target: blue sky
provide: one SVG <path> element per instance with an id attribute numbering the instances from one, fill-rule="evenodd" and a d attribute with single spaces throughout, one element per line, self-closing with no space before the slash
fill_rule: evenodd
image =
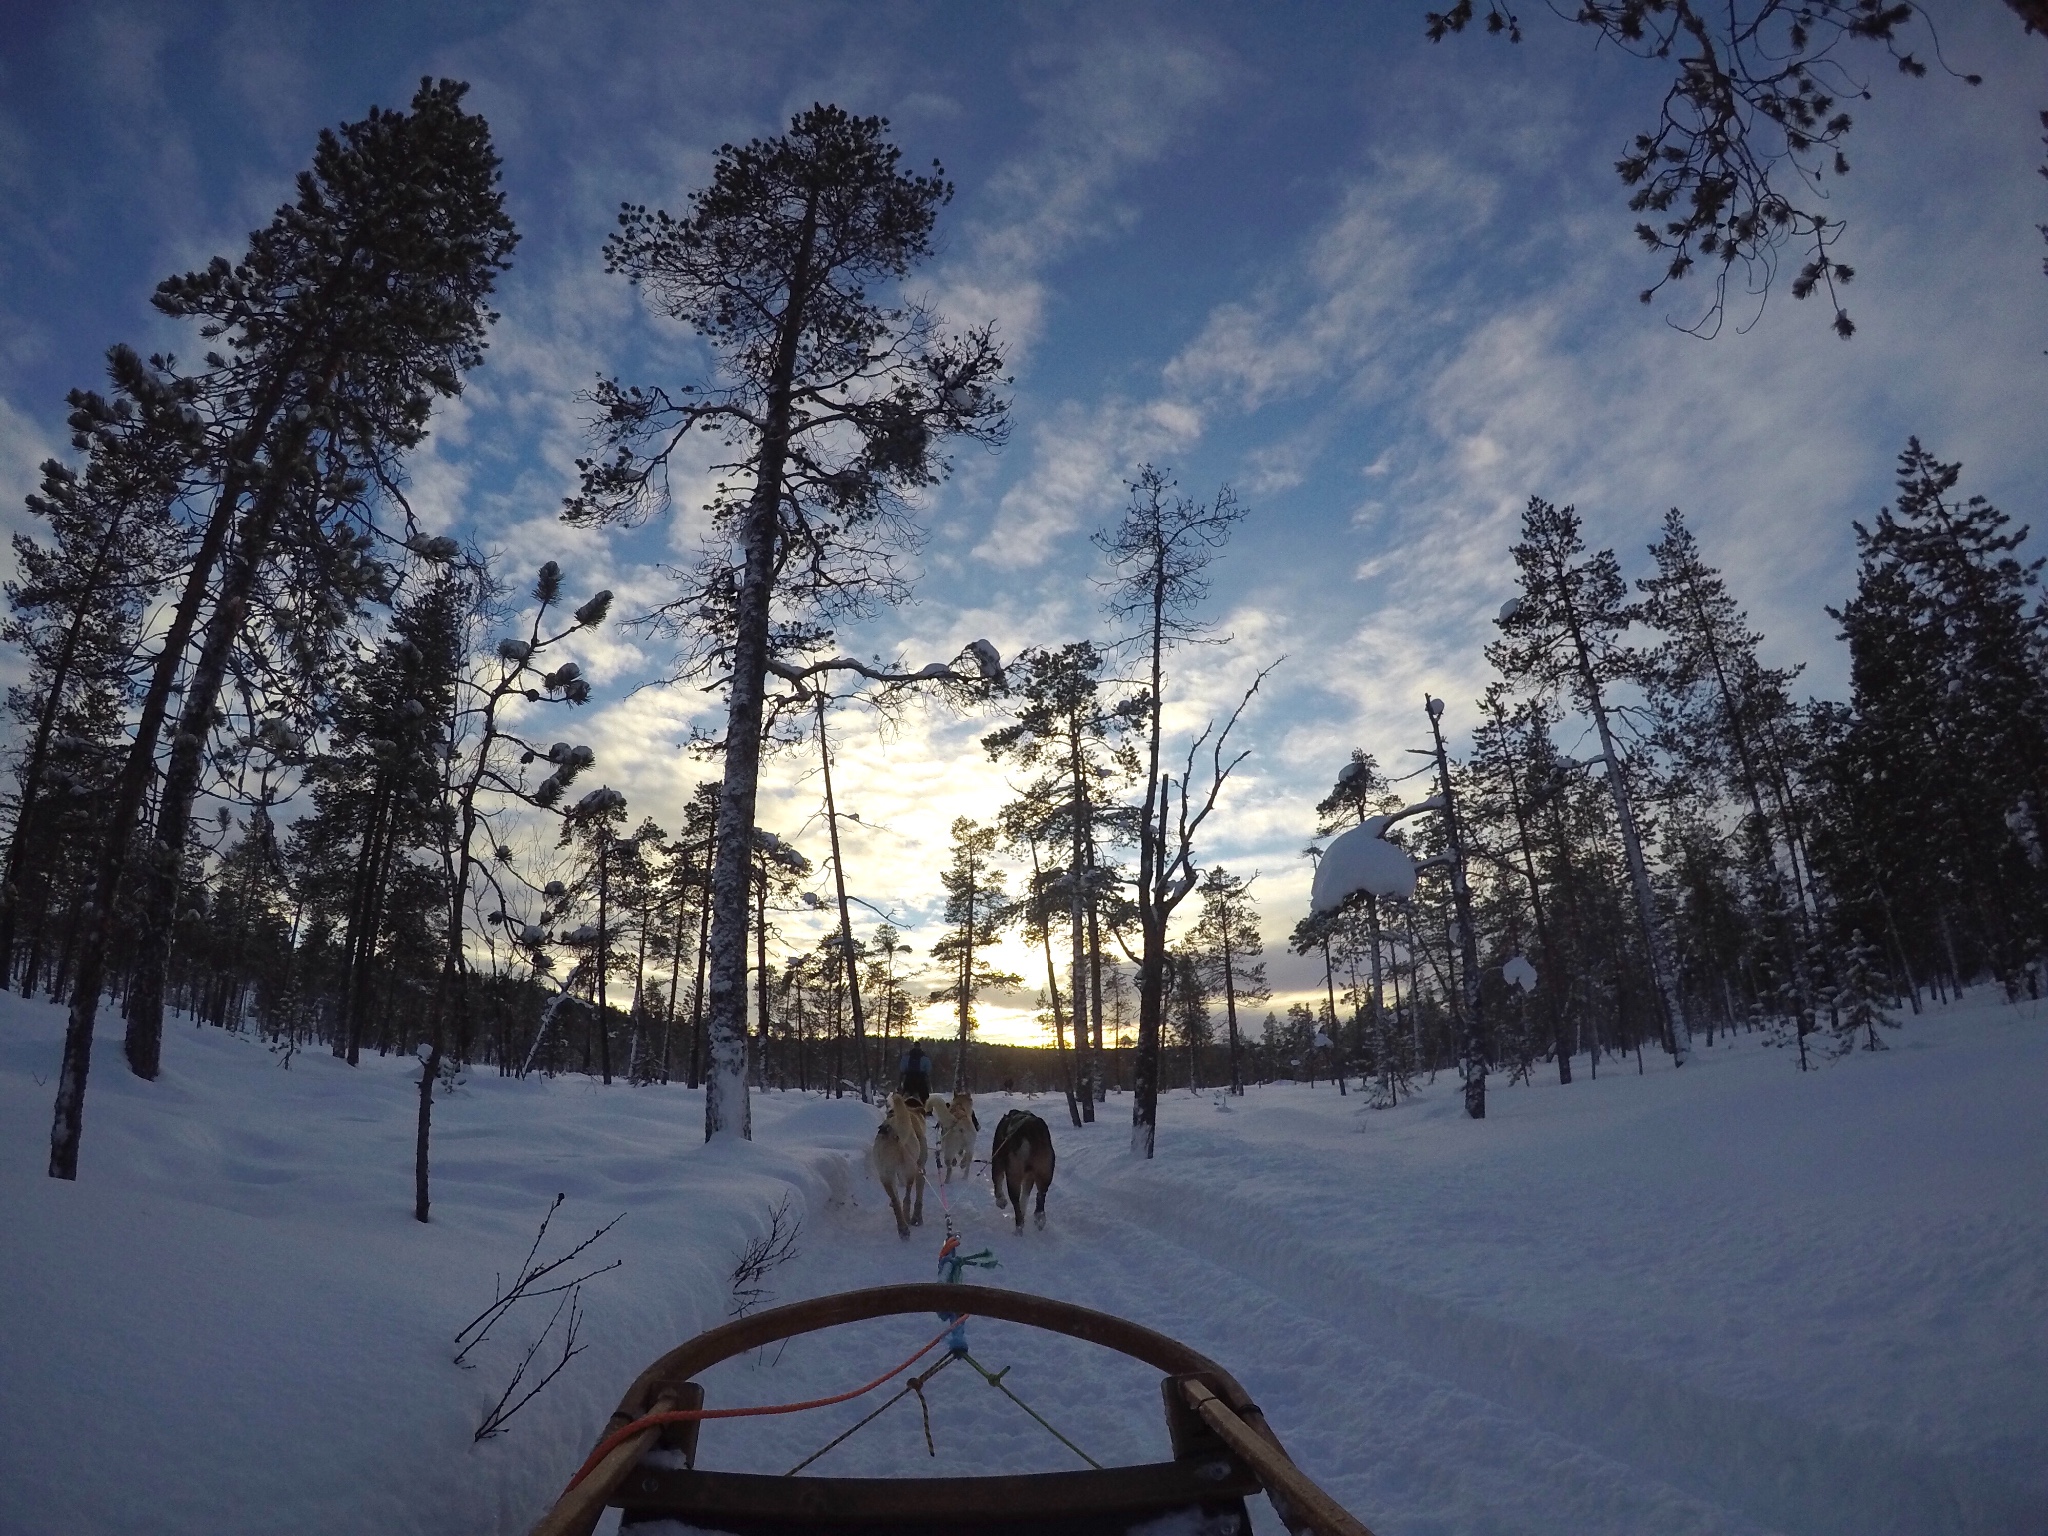
<path id="1" fill-rule="evenodd" d="M 1682 506 L 1783 663 L 1804 662 L 1813 692 L 1840 695 L 1847 666 L 1823 608 L 1853 587 L 1852 519 L 1876 511 L 1907 433 L 1966 465 L 1965 487 L 2032 521 L 2048 464 L 2038 405 L 2048 330 L 2038 118 L 2048 48 L 1990 0 L 1932 5 L 1949 59 L 1986 82 L 1904 81 L 1875 59 L 1833 208 L 1846 219 L 1856 340 L 1833 339 L 1824 309 L 1779 294 L 1708 344 L 1674 330 L 1706 297 L 1696 282 L 1636 304 L 1651 275 L 1610 165 L 1660 95 L 1657 75 L 1532 7 L 1524 45 L 1422 39 L 1420 0 L 1274 5 L 30 4 L 8 0 L 0 15 L 0 516 L 15 524 L 37 460 L 62 447 L 62 392 L 92 381 L 109 342 L 196 351 L 146 304 L 156 279 L 238 248 L 288 191 L 320 127 L 404 100 L 423 73 L 462 77 L 495 130 L 522 239 L 488 362 L 413 467 L 416 501 L 431 522 L 502 551 L 514 572 L 559 558 L 575 590 L 616 587 L 622 615 L 662 594 L 656 563 L 692 546 L 695 518 L 625 536 L 566 530 L 553 517 L 583 443 L 577 393 L 600 371 L 670 382 L 701 368 L 694 346 L 603 273 L 596 252 L 622 200 L 679 207 L 723 142 L 773 132 L 815 99 L 890 117 L 909 161 L 941 160 L 959 189 L 916 290 L 960 320 L 997 319 L 1015 362 L 1014 435 L 998 456 L 971 449 L 928 508 L 918 603 L 846 635 L 849 648 L 939 659 L 984 634 L 1004 651 L 1102 633 L 1088 532 L 1112 516 L 1138 463 L 1168 464 L 1192 495 L 1234 484 L 1252 512 L 1216 573 L 1215 617 L 1234 643 L 1187 655 L 1174 688 L 1176 728 L 1196 727 L 1268 661 L 1287 656 L 1246 722 L 1247 761 L 1204 852 L 1243 874 L 1258 869 L 1271 949 L 1305 907 L 1311 808 L 1354 743 L 1393 763 L 1423 739 L 1422 691 L 1446 695 L 1456 740 L 1469 728 L 1491 616 L 1512 589 L 1507 547 L 1528 494 L 1574 503 L 1634 576 L 1667 506 Z M 839 727 L 841 801 L 865 818 L 846 848 L 851 888 L 903 914 L 922 952 L 950 819 L 988 813 L 1004 791 L 974 743 L 994 719 L 917 718 L 887 737 L 850 712 Z M 586 649 L 598 701 L 575 733 L 599 750 L 598 777 L 668 824 L 702 766 L 676 752 L 706 696 L 640 689 L 664 659 L 654 643 L 614 625 Z M 823 854 L 806 762 L 776 762 L 761 819 Z M 1313 984 L 1305 967 L 1274 957 L 1283 995 Z M 994 1007 L 992 1033 L 1028 1019 Z"/>

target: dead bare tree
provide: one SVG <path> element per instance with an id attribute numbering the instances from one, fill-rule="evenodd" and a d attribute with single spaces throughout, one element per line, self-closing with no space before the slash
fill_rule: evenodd
<path id="1" fill-rule="evenodd" d="M 1249 750 L 1225 758 L 1229 737 L 1275 662 L 1260 672 L 1218 731 L 1213 719 L 1189 745 L 1177 785 L 1164 756 L 1163 713 L 1167 653 L 1178 645 L 1209 638 L 1211 626 L 1194 612 L 1208 591 L 1206 570 L 1245 512 L 1228 486 L 1206 505 L 1177 495 L 1166 473 L 1148 464 L 1130 485 L 1130 498 L 1122 523 L 1096 538 L 1112 567 L 1107 607 L 1114 617 L 1143 625 L 1126 643 L 1139 651 L 1147 671 L 1147 687 L 1122 707 L 1146 735 L 1146 789 L 1140 821 L 1136 902 L 1142 943 L 1138 964 L 1140 1019 L 1133 1073 L 1133 1151 L 1148 1159 L 1154 1152 L 1169 918 L 1197 886 L 1194 839 L 1216 804 L 1222 787 Z M 1206 750 L 1208 763 L 1198 782 L 1198 766 Z"/>

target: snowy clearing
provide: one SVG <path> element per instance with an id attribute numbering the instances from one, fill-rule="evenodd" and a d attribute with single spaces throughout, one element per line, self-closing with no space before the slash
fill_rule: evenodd
<path id="1" fill-rule="evenodd" d="M 1467 1122 L 1448 1078 L 1389 1113 L 1320 1085 L 1163 1097 L 1158 1160 L 1129 1159 L 1126 1099 L 1083 1132 L 1040 1097 L 1060 1154 L 1046 1230 L 1015 1233 L 980 1177 L 946 1192 L 969 1249 L 992 1248 L 1002 1267 L 974 1276 L 1130 1315 L 1215 1356 L 1247 1385 L 1297 1460 L 1378 1533 L 2041 1532 L 2048 1516 L 2048 1010 L 1980 999 L 1907 1024 L 1890 1049 L 1803 1076 L 1753 1035 L 1700 1053 L 1690 1068 L 1605 1063 L 1598 1081 L 1496 1091 L 1486 1122 Z M 0 1528 L 8 1532 L 520 1532 L 547 1506 L 631 1377 L 659 1352 L 727 1316 L 732 1265 L 786 1195 L 802 1222 L 798 1257 L 766 1277 L 770 1302 L 932 1275 L 945 1212 L 934 1184 L 923 1227 L 901 1242 L 862 1157 L 876 1117 L 857 1102 L 774 1093 L 756 1099 L 756 1142 L 705 1148 L 696 1093 L 476 1075 L 436 1112 L 435 1223 L 411 1221 L 412 1063 L 300 1053 L 288 1071 L 250 1038 L 179 1025 L 154 1086 L 120 1069 L 117 1019 L 104 1023 L 78 1183 L 43 1176 L 61 1013 L 11 998 L 0 1004 L 0 1190 L 7 1240 L 0 1248 Z M 974 1355 L 1100 1461 L 1164 1455 L 1156 1382 L 1145 1368 L 1083 1345 L 1006 1326 L 972 1324 Z M 1079 1462 L 964 1367 L 930 1386 L 932 1457 L 914 1401 L 902 1403 L 817 1465 L 820 1472 L 911 1475 L 1059 1469 Z M 522 1303 L 459 1370 L 450 1339 L 518 1265 L 557 1191 L 546 1258 L 626 1213 L 587 1258 L 624 1264 L 583 1287 L 582 1353 L 496 1439 L 470 1441 L 555 1299 Z M 819 1336 L 710 1373 L 711 1403 L 783 1401 L 843 1389 L 902 1359 L 932 1328 L 904 1317 Z M 705 1427 L 702 1464 L 781 1472 L 874 1406 L 872 1399 L 820 1413 Z M 986 1135 L 1008 1100 L 976 1100 Z"/>

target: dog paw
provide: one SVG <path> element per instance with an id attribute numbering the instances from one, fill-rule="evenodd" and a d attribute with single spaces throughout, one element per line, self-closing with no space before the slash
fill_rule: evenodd
<path id="1" fill-rule="evenodd" d="M 1034 1226 L 1036 1230 L 1043 1230 L 1046 1223 L 1046 1217 L 1044 1211 L 1037 1211 L 1034 1217 Z"/>

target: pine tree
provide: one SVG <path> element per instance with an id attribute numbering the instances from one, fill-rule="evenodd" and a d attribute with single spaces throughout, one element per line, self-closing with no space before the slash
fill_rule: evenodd
<path id="1" fill-rule="evenodd" d="M 583 491 L 564 508 L 571 521 L 640 521 L 666 504 L 670 457 L 694 430 L 732 444 L 711 510 L 725 541 L 709 552 L 684 594 L 663 609 L 689 647 L 678 674 L 713 668 L 727 683 L 725 766 L 713 878 L 706 1135 L 750 1135 L 745 1082 L 747 871 L 769 676 L 806 677 L 792 659 L 829 645 L 832 617 L 907 595 L 900 555 L 914 540 L 905 499 L 945 473 L 938 446 L 947 436 L 994 443 L 1003 435 L 1002 362 L 988 330 L 947 338 L 916 304 L 885 310 L 871 290 L 901 280 L 928 253 L 936 212 L 953 190 L 941 177 L 904 174 L 883 122 L 820 104 L 794 118 L 786 136 L 722 148 L 710 180 L 682 217 L 629 204 L 605 249 L 606 267 L 639 285 L 658 309 L 702 335 L 719 361 L 717 384 L 649 389 L 607 380 L 595 393 L 605 454 L 583 462 Z"/>
<path id="2" fill-rule="evenodd" d="M 1213 995 L 1206 980 L 1201 955 L 1184 946 L 1170 951 L 1166 968 L 1167 994 L 1163 1011 L 1165 1044 L 1186 1051 L 1188 1091 L 1198 1093 L 1203 1089 L 1202 1057 L 1215 1038 L 1211 1004 Z"/>
<path id="3" fill-rule="evenodd" d="M 974 1082 L 969 1067 L 969 1045 L 975 1022 L 973 1005 L 979 992 L 988 988 L 1022 986 L 1022 977 L 994 969 L 984 955 L 1019 912 L 1005 892 L 1002 872 L 993 866 L 998 830 L 963 817 L 953 822 L 951 859 L 940 879 L 947 895 L 943 914 L 950 931 L 932 946 L 931 959 L 948 975 L 946 985 L 931 990 L 928 1001 L 954 1004 L 958 1026 L 958 1050 L 955 1062 L 953 1092 L 968 1091 Z"/>
<path id="4" fill-rule="evenodd" d="M 751 837 L 750 878 L 755 905 L 751 928 L 755 941 L 754 959 L 757 1075 L 764 1084 L 768 1079 L 770 1045 L 775 1033 L 770 1001 L 774 992 L 768 945 L 781 934 L 772 921 L 770 912 L 785 909 L 814 868 L 810 860 L 795 847 L 768 830 L 755 827 Z M 714 836 L 724 822 L 714 821 Z"/>
<path id="5" fill-rule="evenodd" d="M 1645 596 L 1641 618 L 1666 637 L 1650 654 L 1644 676 L 1652 705 L 1660 717 L 1660 744 L 1697 793 L 1713 785 L 1732 785 L 1749 817 L 1739 843 L 1749 860 L 1768 930 L 1775 936 L 1786 972 L 1794 977 L 1797 1005 L 1810 1019 L 1814 1006 L 1797 959 L 1814 941 L 1799 825 L 1770 769 L 1782 756 L 1782 740 L 1790 727 L 1787 688 L 1797 672 L 1765 668 L 1756 655 L 1762 638 L 1752 631 L 1717 569 L 1706 564 L 1679 509 L 1667 513 L 1662 538 L 1650 547 L 1657 573 L 1637 583 Z M 1692 866 L 1697 872 L 1705 847 L 1694 837 Z M 1766 798 L 1776 793 L 1776 816 L 1766 809 Z"/>
<path id="6" fill-rule="evenodd" d="M 28 736 L 17 765 L 18 789 L 0 884 L 0 990 L 12 975 L 16 932 L 26 887 L 71 889 L 75 882 L 56 880 L 58 862 L 87 862 L 95 837 L 73 849 L 47 815 L 39 814 L 47 790 L 72 803 L 111 789 L 111 748 L 132 693 L 128 664 L 140 644 L 143 612 L 160 579 L 174 567 L 181 541 L 176 511 L 202 433 L 191 390 L 166 387 L 158 378 L 159 358 L 148 366 L 130 349 L 119 345 L 108 353 L 112 399 L 81 389 L 68 396 L 74 447 L 88 456 L 82 474 L 53 459 L 42 466 L 40 491 L 27 497 L 28 513 L 48 526 L 49 543 L 18 533 L 12 540 L 19 575 L 4 588 L 9 611 L 0 633 L 27 661 L 27 679 L 8 693 L 8 709 Z M 78 748 L 87 741 L 102 749 L 84 757 L 107 759 L 95 775 Z"/>
<path id="7" fill-rule="evenodd" d="M 864 981 L 868 996 L 874 999 L 878 1044 L 885 1065 L 891 1058 L 891 1037 L 901 1041 L 907 1034 L 915 1010 L 905 986 L 900 961 L 913 952 L 893 925 L 885 921 L 877 925 L 863 949 L 864 963 Z"/>
<path id="8" fill-rule="evenodd" d="M 1353 894 L 1325 923 L 1311 922 L 1301 937 L 1313 945 L 1341 952 L 1347 974 L 1354 970 L 1358 950 L 1366 953 L 1368 986 L 1354 1000 L 1355 1030 L 1371 1034 L 1369 1048 L 1362 1032 L 1354 1043 L 1361 1049 L 1369 1049 L 1380 1077 L 1380 1101 L 1390 1106 L 1406 1077 L 1389 1031 L 1385 1008 L 1383 897 L 1367 890 Z M 1376 811 L 1392 816 L 1399 805 L 1373 754 L 1355 747 L 1330 792 L 1316 805 L 1318 837 L 1361 825 Z M 1365 923 L 1362 941 L 1357 929 L 1361 912 Z M 1335 994 L 1326 959 L 1326 984 Z"/>
<path id="9" fill-rule="evenodd" d="M 2043 666 L 2044 617 L 2035 594 L 2042 560 L 2024 561 L 2017 553 L 2028 533 L 1980 496 L 1959 502 L 1953 495 L 1962 467 L 1936 460 L 1915 438 L 1899 458 L 1898 499 L 1869 526 L 1855 525 L 1860 558 L 1857 595 L 1834 614 L 1851 649 L 1851 717 L 1836 750 L 1846 758 L 1836 776 L 1874 781 L 1875 794 L 1864 794 L 1870 841 L 1897 847 L 1936 877 L 1932 916 L 1947 929 L 1957 909 L 1974 915 L 1984 946 L 1982 961 L 2013 992 L 2027 956 L 2039 952 L 2044 938 L 2044 883 L 2017 828 L 2044 824 L 2040 809 L 2048 806 L 2048 669 Z"/>
<path id="10" fill-rule="evenodd" d="M 532 888 L 515 874 L 513 852 L 501 829 L 511 807 L 553 810 L 580 771 L 596 761 L 590 748 L 559 741 L 542 750 L 517 735 L 508 717 L 528 707 L 576 708 L 589 701 L 592 686 L 576 661 L 550 661 L 549 653 L 604 620 L 612 594 L 602 590 L 576 609 L 567 625 L 554 630 L 552 615 L 561 600 L 562 574 L 558 563 L 549 560 L 538 570 L 532 593 L 535 605 L 524 636 L 506 636 L 480 656 L 480 627 L 491 614 L 487 599 L 494 591 L 487 565 L 478 562 L 460 640 L 456 706 L 445 723 L 439 782 L 442 834 L 439 851 L 447 897 L 441 916 L 436 971 L 424 1026 L 428 1054 L 421 1072 L 415 1154 L 415 1218 L 429 1220 L 429 1151 L 433 1097 L 450 1040 L 451 1017 L 457 1064 L 466 1059 L 473 994 L 470 960 L 471 908 L 477 908 L 477 926 L 493 949 L 500 933 L 524 956 L 538 981 L 551 957 L 546 954 L 548 905 L 564 893 L 559 885 L 544 886 L 538 922 L 515 917 L 510 885 Z M 551 770 L 529 786 L 524 769 L 544 758 Z M 545 1014 L 525 1058 L 538 1049 L 555 1014 Z"/>
<path id="11" fill-rule="evenodd" d="M 618 837 L 617 830 L 628 820 L 626 796 L 614 789 L 602 786 L 587 792 L 562 817 L 560 845 L 575 848 L 582 865 L 574 879 L 565 882 L 570 898 L 592 917 L 564 937 L 579 952 L 578 972 L 596 1009 L 595 1033 L 601 1082 L 609 1086 L 613 1075 L 611 1043 L 614 1031 L 610 995 L 610 979 L 624 967 L 623 945 L 630 943 L 631 905 L 623 906 L 614 899 L 615 884 L 621 881 L 620 864 L 637 859 L 638 845 Z"/>
<path id="12" fill-rule="evenodd" d="M 334 705 L 332 734 L 327 750 L 311 760 L 306 775 L 313 811 L 293 832 L 309 861 L 347 861 L 346 952 L 342 1025 L 334 1052 L 357 1064 L 370 1008 L 373 969 L 386 929 L 388 903 L 401 862 L 437 845 L 447 817 L 441 782 L 445 742 L 454 707 L 466 590 L 459 581 L 444 577 L 394 614 L 390 634 L 355 669 Z"/>
<path id="13" fill-rule="evenodd" d="M 1841 981 L 1832 1000 L 1835 1017 L 1834 1031 L 1839 1051 L 1845 1053 L 1857 1049 L 1860 1035 L 1862 1048 L 1871 1052 L 1885 1049 L 1879 1028 L 1898 1029 L 1899 1021 L 1888 1012 L 1889 990 L 1884 980 L 1882 950 L 1866 940 L 1860 930 L 1853 930 L 1841 954 Z"/>
<path id="14" fill-rule="evenodd" d="M 1567 957 L 1553 930 L 1550 909 L 1537 865 L 1542 846 L 1538 811 L 1547 786 L 1555 783 L 1556 753 L 1547 733 L 1552 713 L 1538 700 L 1512 701 L 1505 683 L 1491 683 L 1479 703 L 1485 721 L 1475 732 L 1470 770 L 1478 793 L 1475 814 L 1495 822 L 1515 851 L 1508 862 L 1523 881 L 1536 940 L 1539 1007 L 1549 1023 L 1560 1085 L 1570 1085 L 1573 1050 L 1561 983 L 1569 973 Z"/>
<path id="15" fill-rule="evenodd" d="M 1622 639 L 1636 616 L 1626 601 L 1627 588 L 1611 549 L 1588 556 L 1576 512 L 1532 497 L 1525 512 L 1521 539 L 1511 550 L 1522 577 L 1522 595 L 1503 610 L 1499 623 L 1503 638 L 1488 647 L 1488 657 L 1507 680 L 1548 694 L 1567 690 L 1595 723 L 1649 966 L 1676 1063 L 1683 1066 L 1690 1052 L 1690 1030 L 1658 914 L 1621 749 L 1612 727 L 1606 693 L 1608 686 L 1638 677 L 1641 664 Z"/>
<path id="16" fill-rule="evenodd" d="M 1098 860 L 1098 846 L 1112 826 L 1114 787 L 1136 775 L 1135 756 L 1126 740 L 1132 719 L 1103 704 L 1100 683 L 1105 658 L 1092 643 L 1080 640 L 1053 651 L 1035 648 L 1023 652 L 1008 669 L 1015 718 L 1012 724 L 982 737 L 982 745 L 993 760 L 1010 759 L 1047 775 L 1047 784 L 1033 792 L 1049 806 L 1048 834 L 1067 844 L 1065 881 L 1071 955 L 1069 977 L 1077 1052 L 1087 1064 L 1081 1115 L 1091 1123 L 1102 1088 L 1103 1029 L 1098 1004 L 1102 963 L 1101 910 L 1105 871 Z"/>
<path id="17" fill-rule="evenodd" d="M 1079 1011 L 1085 1009 L 1086 973 L 1077 966 L 1069 975 L 1075 984 L 1071 995 L 1062 991 L 1054 958 L 1053 931 L 1060 915 L 1074 917 L 1065 899 L 1069 889 L 1066 870 L 1047 868 L 1040 851 L 1049 838 L 1059 835 L 1054 819 L 1065 806 L 1058 779 L 1028 788 L 1004 808 L 999 822 L 1011 848 L 1024 850 L 1030 864 L 1029 885 L 1016 910 L 1026 941 L 1038 943 L 1043 949 L 1046 978 L 1043 1019 L 1052 1029 L 1060 1082 L 1073 1126 L 1083 1125 L 1082 1101 L 1093 1101 L 1084 1078 L 1077 1095 L 1075 1073 L 1066 1048 L 1067 1004 L 1075 1006 L 1076 1054 L 1085 1057 Z"/>
<path id="18" fill-rule="evenodd" d="M 1230 1092 L 1242 1096 L 1245 1086 L 1238 1007 L 1260 1004 L 1270 999 L 1256 909 L 1248 893 L 1256 874 L 1249 879 L 1237 877 L 1218 864 L 1205 871 L 1198 889 L 1203 912 L 1190 933 L 1188 949 L 1210 994 L 1223 996 L 1229 1049 Z"/>
<path id="19" fill-rule="evenodd" d="M 1317 836 L 1327 836 L 1350 826 L 1363 824 L 1388 795 L 1391 787 L 1373 755 L 1361 748 L 1353 748 L 1330 793 L 1316 804 Z"/>
<path id="20" fill-rule="evenodd" d="M 311 170 L 300 177 L 297 200 L 256 233 L 240 266 L 223 260 L 159 285 L 154 303 L 168 315 L 200 321 L 201 335 L 227 349 L 208 355 L 209 461 L 215 496 L 163 635 L 117 793 L 110 802 L 95 892 L 96 919 L 81 956 L 53 1122 L 51 1173 L 74 1178 L 91 1041 L 130 843 L 154 775 L 158 742 L 191 641 L 198 636 L 161 789 L 143 896 L 129 1001 L 128 1061 L 143 1077 L 155 1076 L 161 1033 L 162 977 L 187 830 L 223 680 L 288 509 L 306 502 L 359 502 L 371 484 L 396 484 L 402 455 L 424 436 L 433 398 L 458 393 L 463 372 L 480 362 L 488 296 L 513 244 L 486 124 L 460 109 L 464 85 L 424 82 L 407 112 L 381 111 L 322 137 Z"/>

